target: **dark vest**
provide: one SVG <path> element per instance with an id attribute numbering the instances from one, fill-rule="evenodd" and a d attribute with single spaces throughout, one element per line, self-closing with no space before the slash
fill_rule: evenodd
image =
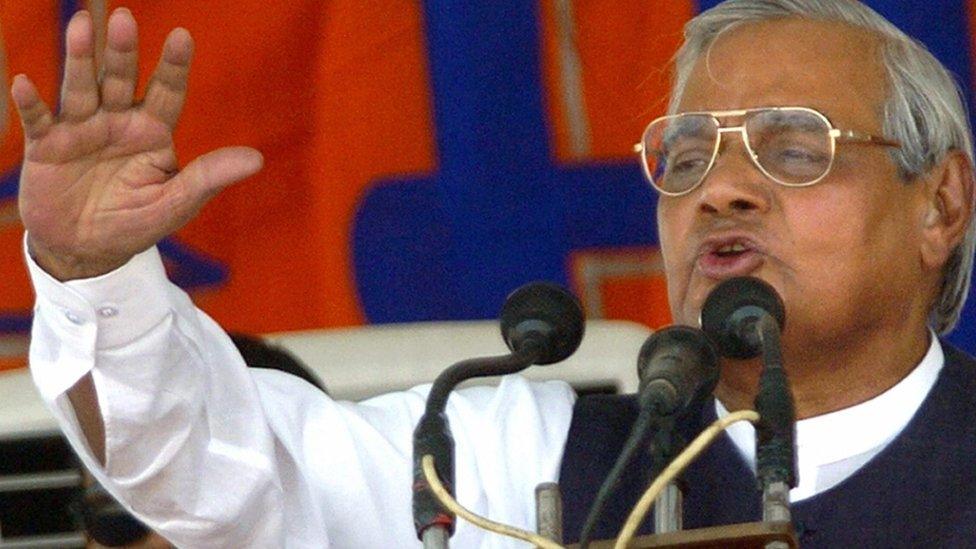
<path id="1" fill-rule="evenodd" d="M 907 427 L 890 445 L 846 480 L 827 491 L 792 505 L 793 521 L 803 548 L 824 547 L 976 547 L 976 360 L 943 341 L 946 363 L 935 385 Z M 565 541 L 576 542 L 590 505 L 625 441 L 637 413 L 634 397 L 597 395 L 580 398 L 575 407 L 560 476 L 564 502 Z M 723 435 L 685 471 L 684 525 L 685 529 L 761 520 L 760 497 L 755 477 L 728 437 Z M 635 503 L 649 483 L 647 452 L 642 452 L 626 472 L 592 539 L 614 538 Z M 708 400 L 685 427 L 691 436 L 715 419 L 714 403 Z M 651 533 L 653 519 L 649 515 L 640 533 Z"/>

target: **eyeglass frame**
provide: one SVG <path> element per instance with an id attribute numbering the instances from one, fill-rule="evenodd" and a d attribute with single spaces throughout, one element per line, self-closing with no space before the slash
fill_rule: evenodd
<path id="1" fill-rule="evenodd" d="M 831 171 L 836 155 L 836 146 L 838 141 L 901 148 L 901 143 L 884 137 L 854 130 L 843 130 L 835 127 L 826 115 L 810 107 L 796 106 L 783 106 L 779 107 L 761 107 L 720 111 L 692 111 L 662 116 L 651 121 L 645 128 L 641 135 L 641 141 L 633 145 L 633 151 L 639 156 L 645 178 L 655 190 L 665 196 L 676 197 L 686 195 L 701 186 L 718 159 L 723 133 L 739 133 L 752 162 L 765 176 L 778 184 L 788 187 L 805 187 L 813 185 L 824 179 Z M 823 174 L 810 182 L 800 183 L 787 183 L 773 176 L 758 160 L 758 156 L 751 146 L 746 126 L 749 115 L 757 112 L 782 111 L 794 111 L 798 110 L 812 114 L 826 124 L 830 141 L 830 160 Z M 651 175 L 644 148 L 644 142 L 648 131 L 655 124 L 667 119 L 674 119 L 692 115 L 707 115 L 715 121 L 717 126 L 717 133 L 710 161 L 698 181 L 687 189 L 679 192 L 666 191 L 657 185 Z M 735 126 L 723 126 L 720 118 L 741 117 L 743 122 Z"/>

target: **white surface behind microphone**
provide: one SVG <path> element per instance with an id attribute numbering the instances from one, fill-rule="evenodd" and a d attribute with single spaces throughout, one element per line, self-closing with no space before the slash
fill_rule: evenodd
<path id="1" fill-rule="evenodd" d="M 306 364 L 323 382 L 335 399 L 360 400 L 390 391 L 401 390 L 432 381 L 440 372 L 459 360 L 508 353 L 496 320 L 393 324 L 270 334 L 265 339 L 288 350 Z M 523 373 L 528 379 L 562 379 L 577 388 L 612 387 L 621 393 L 634 392 L 637 387 L 636 360 L 640 347 L 651 332 L 647 327 L 633 322 L 606 320 L 589 320 L 583 340 L 576 353 L 564 362 L 547 366 L 533 366 Z M 0 372 L 0 438 L 58 431 L 57 424 L 44 405 L 26 370 Z M 493 383 L 495 377 L 470 383 Z"/>
<path id="2" fill-rule="evenodd" d="M 497 320 L 393 324 L 341 329 L 271 334 L 266 339 L 287 349 L 312 368 L 335 398 L 357 400 L 391 391 L 400 390 L 431 381 L 442 371 L 457 361 L 478 357 L 505 354 L 509 351 L 502 340 Z M 578 388 L 612 386 L 622 393 L 637 391 L 636 361 L 639 349 L 651 331 L 643 325 L 627 321 L 591 320 L 586 322 L 586 331 L 579 349 L 567 361 L 547 366 L 533 366 L 522 373 L 526 378 L 540 380 L 561 379 Z"/>

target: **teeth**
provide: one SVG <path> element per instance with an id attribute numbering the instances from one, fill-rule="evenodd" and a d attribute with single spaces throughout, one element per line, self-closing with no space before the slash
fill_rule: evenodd
<path id="1" fill-rule="evenodd" d="M 719 253 L 736 253 L 746 251 L 746 247 L 740 243 L 734 243 L 721 246 L 717 251 Z"/>

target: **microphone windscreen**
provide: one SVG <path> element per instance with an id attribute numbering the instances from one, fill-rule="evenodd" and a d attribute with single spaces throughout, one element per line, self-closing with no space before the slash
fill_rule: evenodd
<path id="1" fill-rule="evenodd" d="M 551 364 L 566 359 L 578 348 L 584 334 L 584 316 L 578 300 L 567 290 L 556 284 L 545 282 L 531 282 L 513 291 L 506 299 L 500 315 L 500 320 L 502 336 L 510 350 L 517 351 L 528 336 L 542 340 L 544 349 L 535 363 L 541 365 Z"/>
<path id="2" fill-rule="evenodd" d="M 746 339 L 744 329 L 748 323 L 753 323 L 764 314 L 771 316 L 782 330 L 785 323 L 785 309 L 781 298 L 772 286 L 758 278 L 750 277 L 735 277 L 722 282 L 714 288 L 706 299 L 701 312 L 700 323 L 703 331 L 711 337 L 718 347 L 721 354 L 726 357 L 743 359 L 757 356 L 760 350 L 753 342 Z"/>
<path id="3" fill-rule="evenodd" d="M 661 379 L 665 380 L 673 387 L 683 406 L 687 406 L 690 402 L 709 395 L 713 392 L 719 377 L 718 357 L 712 342 L 701 330 L 687 326 L 673 325 L 660 330 L 649 336 L 640 349 L 637 364 L 640 393 L 652 381 Z"/>

